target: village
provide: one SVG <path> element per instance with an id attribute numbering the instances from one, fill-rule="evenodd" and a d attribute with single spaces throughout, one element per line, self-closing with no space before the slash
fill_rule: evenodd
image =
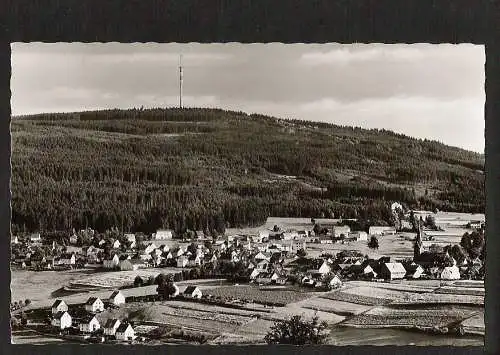
<path id="1" fill-rule="evenodd" d="M 462 234 L 450 238 L 450 230 L 460 228 L 470 235 L 483 234 L 484 219 L 448 221 L 450 228 L 436 227 L 432 213 L 403 212 L 393 203 L 393 213 L 400 217 L 396 226 L 371 226 L 366 230 L 356 230 L 350 227 L 351 221 L 329 219 L 269 218 L 265 228 L 232 231 L 216 236 L 197 231 L 181 237 L 171 230 L 159 230 L 151 235 L 136 233 L 125 233 L 115 229 L 100 234 L 90 228 L 59 235 L 59 239 L 45 237 L 40 233 L 12 236 L 12 270 L 27 270 L 35 272 L 66 272 L 70 270 L 88 270 L 94 282 L 74 281 L 58 290 L 60 297 L 37 304 L 29 299 L 11 302 L 13 329 L 23 328 L 71 341 L 96 342 L 148 342 L 152 339 L 151 324 L 120 310 L 130 304 L 171 300 L 245 309 L 251 304 L 260 309 L 282 307 L 291 301 L 258 296 L 252 297 L 248 287 L 260 290 L 268 288 L 301 294 L 315 292 L 319 294 L 343 289 L 347 283 L 361 282 L 373 284 L 407 282 L 422 280 L 441 282 L 484 279 L 484 259 L 480 252 L 468 252 L 464 246 Z M 215 288 L 212 279 L 229 287 L 239 287 L 242 291 L 227 295 Z M 114 283 L 99 282 L 100 275 L 114 275 L 128 275 Z M 412 246 L 399 255 L 383 246 L 403 244 Z M 132 293 L 133 289 L 142 290 L 137 294 Z M 471 237 L 471 246 L 476 240 Z M 342 297 L 331 297 L 343 301 Z"/>

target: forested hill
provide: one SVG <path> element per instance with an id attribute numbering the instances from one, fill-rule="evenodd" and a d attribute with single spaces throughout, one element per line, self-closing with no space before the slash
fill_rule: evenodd
<path id="1" fill-rule="evenodd" d="M 387 206 L 391 201 L 399 201 L 412 208 L 475 212 L 485 212 L 484 159 L 482 155 L 430 141 L 411 138 L 383 130 L 369 130 L 303 121 L 287 121 L 265 116 L 211 109 L 160 109 L 142 110 L 133 109 L 59 114 L 46 114 L 13 118 L 11 126 L 13 146 L 12 166 L 13 228 L 23 230 L 78 228 L 88 225 L 101 230 L 114 226 L 127 230 L 149 232 L 163 225 L 182 233 L 186 228 L 200 230 L 239 226 L 261 225 L 268 216 L 324 217 L 331 216 L 355 217 L 389 221 Z"/>

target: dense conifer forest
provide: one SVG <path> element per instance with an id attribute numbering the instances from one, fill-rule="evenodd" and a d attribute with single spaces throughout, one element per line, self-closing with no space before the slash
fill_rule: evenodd
<path id="1" fill-rule="evenodd" d="M 304 121 L 295 121 L 214 109 L 130 109 L 15 117 L 12 121 L 12 189 L 13 231 L 60 230 L 90 226 L 100 231 L 116 226 L 123 230 L 151 232 L 160 227 L 171 228 L 183 233 L 186 229 L 213 231 L 234 227 L 261 225 L 268 216 L 297 217 L 336 217 L 370 219 L 379 223 L 390 223 L 389 203 L 396 200 L 411 208 L 485 213 L 484 156 L 436 142 L 416 139 L 384 130 L 370 130 Z"/>

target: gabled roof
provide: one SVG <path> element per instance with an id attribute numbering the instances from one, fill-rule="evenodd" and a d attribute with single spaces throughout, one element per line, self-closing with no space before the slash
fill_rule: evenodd
<path id="1" fill-rule="evenodd" d="M 66 303 L 62 300 L 59 299 L 57 300 L 53 303 L 52 308 L 55 308 L 62 304 L 64 304 Z"/>
<path id="2" fill-rule="evenodd" d="M 64 314 L 68 313 L 69 316 L 69 313 L 65 311 L 60 311 L 62 312 L 59 312 L 54 315 L 54 319 L 61 319 L 61 318 Z"/>
<path id="3" fill-rule="evenodd" d="M 197 289 L 199 288 L 196 286 L 191 286 L 193 285 L 189 286 L 185 289 L 184 294 L 191 294 Z"/>
<path id="4" fill-rule="evenodd" d="M 88 305 L 92 305 L 100 298 L 96 297 L 90 297 L 85 304 Z"/>
<path id="5" fill-rule="evenodd" d="M 121 323 L 119 327 L 117 328 L 116 332 L 118 333 L 122 333 L 126 331 L 129 326 L 131 327 L 130 323 L 124 323 L 126 322 L 122 323 Z"/>
<path id="6" fill-rule="evenodd" d="M 117 319 L 108 319 L 105 324 L 105 328 L 113 328 L 119 320 Z"/>
<path id="7" fill-rule="evenodd" d="M 116 297 L 118 295 L 122 293 L 118 290 L 115 290 L 111 295 L 110 297 L 111 299 Z"/>
<path id="8" fill-rule="evenodd" d="M 87 324 L 91 322 L 94 318 L 100 323 L 96 316 L 94 315 L 87 315 L 81 319 L 80 322 L 81 323 L 85 323 Z"/>
<path id="9" fill-rule="evenodd" d="M 384 263 L 385 266 L 389 271 L 391 273 L 397 272 L 406 273 L 406 269 L 404 267 L 401 263 Z"/>

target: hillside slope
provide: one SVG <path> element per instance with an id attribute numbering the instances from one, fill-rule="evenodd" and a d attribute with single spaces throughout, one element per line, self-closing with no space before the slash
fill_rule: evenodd
<path id="1" fill-rule="evenodd" d="M 286 121 L 270 117 L 211 109 L 165 109 L 137 110 L 133 109 L 61 114 L 46 114 L 14 118 L 11 125 L 13 148 L 12 164 L 13 228 L 28 230 L 91 226 L 102 229 L 112 226 L 148 232 L 162 226 L 182 231 L 186 229 L 220 229 L 226 226 L 259 225 L 270 215 L 306 217 L 326 216 L 363 217 L 388 221 L 387 202 L 397 200 L 413 208 L 436 208 L 453 211 L 484 212 L 484 159 L 482 155 L 434 142 L 419 140 L 382 130 L 368 130 L 302 121 Z"/>

